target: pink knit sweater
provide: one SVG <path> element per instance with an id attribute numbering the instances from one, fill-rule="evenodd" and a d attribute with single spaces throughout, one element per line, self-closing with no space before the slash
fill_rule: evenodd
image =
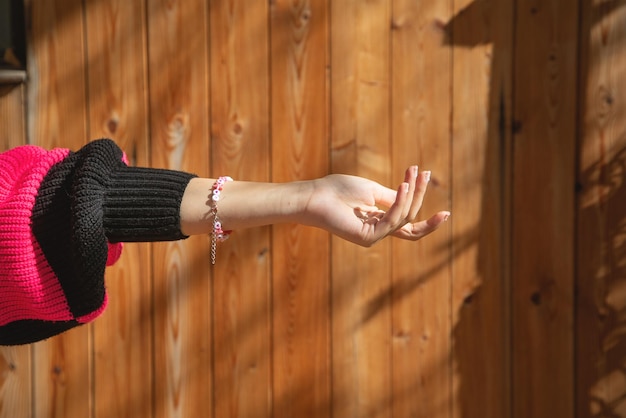
<path id="1" fill-rule="evenodd" d="M 77 152 L 64 149 L 45 150 L 35 146 L 22 146 L 0 154 L 0 345 L 23 344 L 40 340 L 93 320 L 103 312 L 108 302 L 104 282 L 105 266 L 114 264 L 121 255 L 123 241 L 151 241 L 181 239 L 178 214 L 183 192 L 192 175 L 172 171 L 127 167 L 121 151 L 111 140 L 99 140 L 89 144 Z"/>
<path id="2" fill-rule="evenodd" d="M 54 272 L 48 263 L 30 227 L 30 219 L 38 191 L 45 176 L 52 166 L 64 160 L 70 152 L 65 149 L 57 149 L 47 152 L 40 148 L 31 146 L 22 146 L 2 154 L 0 158 L 0 257 L 3 261 L 0 265 L 1 284 L 0 289 L 0 326 L 23 319 L 25 314 L 31 319 L 54 321 L 68 321 L 74 319 L 62 289 Z M 108 264 L 112 265 L 121 254 L 121 243 L 109 246 Z M 105 309 L 106 297 L 100 308 L 84 317 L 76 318 L 80 323 L 88 322 L 98 316 Z"/>

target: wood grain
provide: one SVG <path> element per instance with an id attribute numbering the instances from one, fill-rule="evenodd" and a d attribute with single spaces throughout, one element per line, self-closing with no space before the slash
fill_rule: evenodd
<path id="1" fill-rule="evenodd" d="M 329 236 L 321 231 L 294 225 L 274 226 L 272 241 L 273 259 L 273 412 L 276 417 L 304 416 L 313 417 L 326 417 L 330 415 L 331 386 L 330 319 Z M 271 4 L 271 44 L 272 180 L 278 182 L 323 176 L 328 171 L 328 85 L 327 74 L 328 52 L 328 3 L 316 1 L 288 1 L 281 0 Z"/>
<path id="2" fill-rule="evenodd" d="M 33 416 L 31 391 L 32 377 L 31 346 L 19 346 L 17 347 L 0 347 L 0 418 L 26 418 Z M 25 124 L 26 118 L 24 100 L 25 89 L 24 84 L 13 86 L 1 86 L 0 91 L 0 151 L 4 151 L 26 143 L 26 135 Z"/>
<path id="3" fill-rule="evenodd" d="M 82 2 L 78 0 L 60 1 L 52 1 L 30 0 L 28 29 L 29 33 L 29 44 L 28 125 L 29 139 L 34 143 L 47 147 L 74 147 L 83 145 L 87 141 L 86 128 L 85 50 L 83 41 L 84 29 Z"/>
<path id="4" fill-rule="evenodd" d="M 453 283 L 452 294 L 454 377 L 453 417 L 487 417 L 496 418 L 509 416 L 511 403 L 510 384 L 510 276 L 508 262 L 510 232 L 511 126 L 512 104 L 511 100 L 512 78 L 511 65 L 513 3 L 509 2 L 475 1 L 456 1 L 453 19 L 446 26 L 449 43 L 453 48 L 452 144 L 452 248 L 453 254 L 452 267 Z"/>
<path id="5" fill-rule="evenodd" d="M 416 2 L 401 0 L 393 2 L 392 27 L 392 73 L 391 130 L 393 141 L 392 167 L 396 186 L 404 179 L 404 171 L 410 164 L 418 164 L 421 170 L 432 170 L 432 180 L 421 213 L 424 218 L 438 211 L 450 208 L 450 120 L 440 116 L 450 111 L 451 103 L 450 91 L 452 76 L 451 52 L 444 45 L 445 33 L 442 23 L 450 20 L 452 11 L 447 3 L 436 1 Z M 393 417 L 446 417 L 450 414 L 452 390 L 450 357 L 451 311 L 450 301 L 451 281 L 449 267 L 450 253 L 448 225 L 421 242 L 392 241 L 393 290 L 392 295 Z"/>
<path id="6" fill-rule="evenodd" d="M 577 215 L 576 284 L 578 290 L 576 324 L 576 409 L 580 418 L 626 415 L 626 382 L 624 370 L 626 336 L 623 331 L 626 269 L 624 263 L 626 227 L 626 190 L 624 181 L 626 161 L 626 108 L 622 99 L 626 81 L 623 76 L 626 66 L 623 54 L 617 53 L 623 49 L 626 38 L 626 3 L 622 1 L 604 4 L 585 0 L 582 4 L 581 53 L 579 60 L 581 64 L 579 114 L 581 115 L 578 178 L 579 194 Z"/>
<path id="7" fill-rule="evenodd" d="M 91 0 L 86 3 L 87 48 L 89 99 L 89 138 L 113 138 L 127 154 L 131 165 L 147 166 L 149 162 L 148 121 L 147 112 L 146 41 L 145 2 L 110 1 L 106 2 Z M 110 301 L 106 312 L 96 323 L 94 329 L 94 377 L 96 382 L 94 403 L 96 417 L 129 417 L 152 416 L 152 384 L 153 378 L 151 302 L 152 287 L 151 283 L 150 244 L 126 244 L 121 258 L 115 266 L 107 270 L 107 289 Z"/>
<path id="8" fill-rule="evenodd" d="M 209 160 L 208 86 L 208 5 L 202 1 L 149 0 L 147 10 L 150 21 L 148 26 L 150 93 L 149 105 L 151 140 L 151 164 L 156 167 L 187 171 L 208 177 Z M 208 241 L 206 237 L 196 236 L 183 241 L 154 244 L 153 253 L 155 326 L 154 333 L 155 371 L 155 417 L 194 416 L 201 410 L 208 417 L 212 416 L 213 388 L 212 376 L 210 270 Z"/>
<path id="9" fill-rule="evenodd" d="M 266 227 L 236 231 L 230 240 L 219 245 L 213 283 L 215 417 L 271 417 L 271 323 L 270 228 Z M 268 2 L 213 1 L 211 5 L 211 58 L 211 141 L 213 177 L 229 175 L 238 180 L 269 182 L 270 163 L 269 52 Z"/>
<path id="10" fill-rule="evenodd" d="M 85 74 L 85 56 L 83 10 L 83 2 L 78 0 L 62 1 L 58 0 L 48 1 L 32 0 L 29 9 L 29 69 L 31 81 L 28 90 L 29 141 L 45 148 L 60 147 L 78 149 L 87 142 L 87 98 Z M 77 417 L 92 417 L 93 391 L 91 329 L 87 326 L 83 326 L 33 346 L 33 364 L 35 377 L 33 381 L 34 415 L 38 417 L 58 416 Z"/>
<path id="11" fill-rule="evenodd" d="M 515 130 L 513 156 L 512 232 L 511 258 L 513 291 L 512 353 L 513 417 L 540 417 L 574 416 L 574 368 L 573 278 L 574 272 L 574 181 L 576 130 L 577 72 L 577 32 L 578 10 L 571 2 L 555 0 L 540 3 L 526 0 L 517 2 L 516 10 L 514 109 Z"/>
<path id="12" fill-rule="evenodd" d="M 289 416 L 484 418 L 602 417 L 626 415 L 624 363 L 624 182 L 625 148 L 623 94 L 626 1 L 455 0 L 451 2 L 396 0 L 341 1 L 143 0 L 27 0 L 29 40 L 28 83 L 0 91 L 0 150 L 25 143 L 76 149 L 95 137 L 112 136 L 128 153 L 132 164 L 187 170 L 203 176 L 231 175 L 239 180 L 286 181 L 323 176 L 330 171 L 363 175 L 395 188 L 409 163 L 434 172 L 421 216 L 452 208 L 452 219 L 440 230 L 417 244 L 388 239 L 369 249 L 358 248 L 318 230 L 292 225 L 238 231 L 219 248 L 216 268 L 210 266 L 206 236 L 157 245 L 127 245 L 120 264 L 106 272 L 111 306 L 93 327 L 83 327 L 30 347 L 0 348 L 0 417 L 285 417 Z"/>
<path id="13" fill-rule="evenodd" d="M 387 185 L 391 182 L 390 93 L 390 34 L 389 23 L 392 3 L 386 0 L 368 2 L 354 1 L 331 2 L 331 99 L 331 165 L 333 173 L 344 173 L 363 176 Z M 331 245 L 332 285 L 332 337 L 333 417 L 391 417 L 391 317 L 390 304 L 391 284 L 390 241 L 386 240 L 369 249 L 362 248 L 333 236 Z"/>
<path id="14" fill-rule="evenodd" d="M 5 418 L 27 418 L 33 415 L 30 391 L 32 382 L 31 373 L 31 350 L 29 346 L 18 346 L 16 347 L 0 347 L 0 417 Z"/>
<path id="15" fill-rule="evenodd" d="M 6 85 L 0 87 L 0 122 L 0 151 L 4 151 L 18 146 L 26 144 L 26 126 L 25 87 L 22 83 L 18 85 Z"/>

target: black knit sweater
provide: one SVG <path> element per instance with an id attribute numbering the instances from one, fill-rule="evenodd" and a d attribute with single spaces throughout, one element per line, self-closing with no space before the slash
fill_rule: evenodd
<path id="1" fill-rule="evenodd" d="M 91 320 L 98 316 L 106 307 L 106 293 L 104 279 L 105 266 L 119 258 L 120 242 L 160 241 L 185 239 L 180 230 L 180 207 L 183 194 L 193 175 L 183 172 L 158 169 L 130 167 L 123 162 L 123 153 L 113 141 L 105 139 L 89 143 L 77 152 L 47 151 L 27 146 L 0 154 L 0 313 L 0 345 L 24 344 L 44 339 Z"/>

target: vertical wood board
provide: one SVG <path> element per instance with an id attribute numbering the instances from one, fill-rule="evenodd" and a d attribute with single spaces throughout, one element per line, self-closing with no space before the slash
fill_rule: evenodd
<path id="1" fill-rule="evenodd" d="M 451 6 L 445 2 L 429 1 L 418 3 L 402 0 L 395 0 L 391 21 L 392 35 L 392 65 L 391 132 L 393 140 L 392 168 L 396 185 L 403 181 L 404 171 L 409 165 L 416 164 L 423 170 L 432 170 L 432 178 L 420 215 L 422 219 L 438 211 L 450 208 L 450 122 L 452 61 L 449 48 L 444 46 L 445 32 L 443 22 L 449 21 L 452 15 Z M 418 243 L 393 240 L 392 247 L 393 290 L 392 295 L 393 417 L 449 417 L 451 406 L 450 335 L 451 331 L 449 249 L 448 224 L 439 231 Z"/>
<path id="2" fill-rule="evenodd" d="M 131 165 L 149 166 L 149 149 L 147 100 L 145 3 L 141 1 L 90 1 L 85 2 L 89 105 L 89 138 L 111 138 L 125 151 Z M 150 244 L 125 244 L 121 259 L 105 272 L 109 302 L 107 311 L 94 325 L 94 339 L 95 417 L 129 417 L 152 416 L 153 395 L 152 322 Z"/>
<path id="3" fill-rule="evenodd" d="M 219 244 L 213 282 L 213 299 L 215 394 L 215 417 L 271 417 L 271 333 L 270 242 L 269 227 L 235 231 L 227 242 Z M 228 175 L 237 180 L 269 182 L 270 163 L 269 50 L 268 4 L 262 1 L 251 4 L 240 2 L 216 1 L 211 3 L 211 60 L 211 123 L 212 177 Z"/>
<path id="4" fill-rule="evenodd" d="M 575 165 L 577 78 L 577 7 L 566 1 L 553 0 L 540 3 L 524 0 L 517 2 L 516 8 L 514 112 L 515 127 L 513 157 L 512 236 L 512 266 L 513 316 L 512 328 L 513 348 L 513 418 L 573 416 L 574 346 L 573 314 L 574 234 L 574 169 Z"/>
<path id="5" fill-rule="evenodd" d="M 26 418 L 33 416 L 32 403 L 32 355 L 30 346 L 20 346 L 16 347 L 0 347 L 0 418 Z M 0 86 L 0 152 L 22 145 L 26 144 L 25 116 L 25 88 L 23 84 L 15 86 Z"/>
<path id="6" fill-rule="evenodd" d="M 148 17 L 148 70 L 150 82 L 149 101 L 151 144 L 151 164 L 155 167 L 186 171 L 207 177 L 209 168 L 208 79 L 208 5 L 202 1 L 181 1 L 149 0 L 147 9 Z M 213 390 L 212 376 L 210 270 L 209 249 L 207 237 L 195 236 L 186 240 L 153 245 L 154 295 L 155 324 L 154 331 L 155 371 L 155 417 L 192 416 L 203 410 L 207 417 L 212 416 Z"/>
<path id="7" fill-rule="evenodd" d="M 585 0 L 580 11 L 582 18 L 580 56 L 581 67 L 579 112 L 581 116 L 580 127 L 578 182 L 576 287 L 578 291 L 576 310 L 576 410 L 579 417 L 626 416 L 626 377 L 623 369 L 626 339 L 623 330 L 626 268 L 624 264 L 626 224 L 626 189 L 624 181 L 626 177 L 626 109 L 622 100 L 626 82 L 624 78 L 626 63 L 622 52 L 626 38 L 626 3 L 622 1 L 602 4 Z"/>
<path id="8" fill-rule="evenodd" d="M 85 56 L 83 10 L 83 2 L 77 0 L 51 1 L 31 0 L 29 10 L 29 74 L 28 97 L 29 142 L 47 148 L 61 147 L 77 150 L 87 142 L 87 98 L 85 74 Z M 91 417 L 93 412 L 93 392 L 91 331 L 89 326 L 81 326 L 59 336 L 33 345 L 33 365 L 35 378 L 33 382 L 34 412 L 35 417 L 61 416 L 74 417 Z"/>
<path id="9" fill-rule="evenodd" d="M 388 186 L 391 180 L 390 95 L 390 32 L 389 25 L 391 2 L 387 0 L 368 2 L 356 1 L 331 2 L 331 172 L 364 176 Z M 390 340 L 391 336 L 390 297 L 391 291 L 390 240 L 385 240 L 370 248 L 362 248 L 334 236 L 331 241 L 332 313 L 332 359 L 333 417 L 391 417 L 391 361 Z"/>
<path id="10" fill-rule="evenodd" d="M 453 18 L 446 26 L 448 41 L 453 50 L 452 143 L 452 272 L 453 276 L 452 303 L 453 314 L 454 397 L 452 417 L 507 417 L 510 413 L 509 304 L 507 259 L 509 248 L 509 227 L 510 149 L 511 145 L 510 122 L 512 111 L 511 92 L 512 2 L 480 1 L 455 1 Z"/>
<path id="11" fill-rule="evenodd" d="M 331 406 L 329 279 L 329 236 L 322 231 L 295 225 L 278 225 L 273 228 L 272 248 L 273 252 L 273 381 L 274 417 L 299 416 L 328 417 Z M 271 3 L 271 69 L 272 181 L 281 182 L 324 176 L 328 169 L 328 84 L 327 75 L 328 53 L 328 2 L 301 0 L 295 2 L 282 0 Z"/>
<path id="12" fill-rule="evenodd" d="M 5 151 L 10 149 L 27 143 L 26 134 L 26 125 L 25 86 L 21 84 L 19 85 L 5 85 L 0 87 L 0 121 L 3 121 L 0 125 L 0 151 Z"/>

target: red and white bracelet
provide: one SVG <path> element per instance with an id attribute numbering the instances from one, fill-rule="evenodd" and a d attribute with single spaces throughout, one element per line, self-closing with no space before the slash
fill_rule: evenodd
<path id="1" fill-rule="evenodd" d="M 217 202 L 221 199 L 221 192 L 226 182 L 234 181 L 230 176 L 223 176 L 218 178 L 212 186 L 210 199 L 209 199 L 211 210 L 210 212 L 213 218 L 213 229 L 211 235 L 211 262 L 214 266 L 216 259 L 217 242 L 222 242 L 228 239 L 232 231 L 224 231 L 218 216 Z"/>

